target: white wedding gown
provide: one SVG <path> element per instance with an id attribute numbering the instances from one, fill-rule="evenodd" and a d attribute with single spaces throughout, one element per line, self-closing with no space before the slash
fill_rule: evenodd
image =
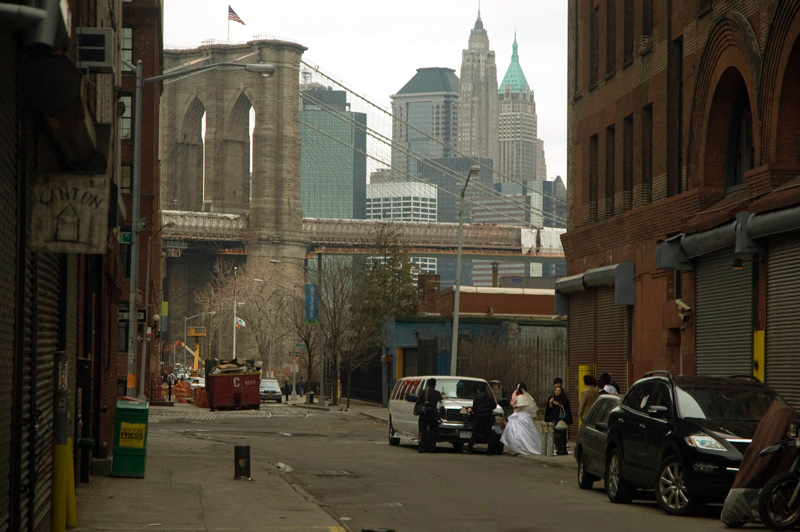
<path id="1" fill-rule="evenodd" d="M 537 409 L 535 402 L 530 395 L 525 394 L 517 397 L 517 402 L 515 412 L 509 416 L 507 424 L 501 437 L 501 442 L 514 452 L 525 455 L 536 454 L 541 454 L 541 436 L 534 422 L 532 415 Z"/>

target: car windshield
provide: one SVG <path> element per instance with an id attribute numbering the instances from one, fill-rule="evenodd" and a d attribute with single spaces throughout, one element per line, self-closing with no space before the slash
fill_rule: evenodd
<path id="1" fill-rule="evenodd" d="M 703 386 L 683 386 L 676 388 L 678 409 L 682 417 L 687 418 L 712 419 L 719 420 L 725 419 L 740 420 L 760 420 L 774 400 L 783 403 L 779 396 L 773 391 L 761 388 L 741 387 L 737 386 L 728 388 Z"/>
<path id="2" fill-rule="evenodd" d="M 483 384 L 484 388 L 488 390 L 488 386 L 480 381 L 464 380 L 445 380 L 447 381 L 440 380 L 437 384 L 437 388 L 444 398 L 463 399 L 472 399 L 475 397 L 477 386 Z"/>

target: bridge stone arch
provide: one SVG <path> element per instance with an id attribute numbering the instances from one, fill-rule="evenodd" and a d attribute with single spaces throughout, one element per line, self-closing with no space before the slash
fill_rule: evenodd
<path id="1" fill-rule="evenodd" d="M 242 44 L 209 44 L 197 48 L 164 50 L 164 72 L 204 65 L 232 62 L 243 64 L 267 63 L 276 65 L 276 73 L 269 79 L 241 68 L 219 67 L 163 83 L 161 128 L 162 150 L 161 180 L 162 186 L 162 210 L 204 212 L 241 216 L 244 223 L 242 238 L 247 253 L 229 255 L 238 265 L 246 262 L 249 267 L 278 259 L 285 263 L 302 264 L 309 242 L 303 231 L 300 197 L 299 75 L 301 57 L 306 48 L 296 43 L 276 40 L 257 40 Z M 220 249 L 190 249 L 168 257 L 165 300 L 169 301 L 171 327 L 165 342 L 183 337 L 183 319 L 205 311 L 196 305 L 194 293 L 205 286 Z M 280 280 L 287 285 L 303 282 L 302 268 L 285 268 Z M 250 126 L 251 108 L 255 116 L 252 144 L 252 174 L 250 168 Z M 232 243 L 216 242 L 217 248 L 224 248 Z M 205 132 L 200 121 L 205 113 Z"/>

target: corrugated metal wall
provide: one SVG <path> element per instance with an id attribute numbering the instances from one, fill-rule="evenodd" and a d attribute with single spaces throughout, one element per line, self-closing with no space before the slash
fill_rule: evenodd
<path id="1" fill-rule="evenodd" d="M 18 193 L 17 136 L 18 126 L 17 103 L 17 60 L 15 42 L 9 32 L 0 32 L 0 191 L 0 286 L 0 290 L 6 297 L 0 298 L 0 315 L 9 317 L 0 321 L 0 366 L 9 369 L 14 368 L 15 305 L 17 270 L 17 205 Z M 11 519 L 12 410 L 15 372 L 9 370 L 0 372 L 0 456 L 4 457 L 0 461 L 0 531 L 10 530 Z"/>
<path id="2" fill-rule="evenodd" d="M 722 376 L 752 374 L 753 351 L 752 347 L 753 325 L 753 270 L 751 261 L 744 261 L 740 270 L 732 270 L 733 248 L 705 256 L 697 261 L 696 276 L 696 371 L 697 375 Z"/>
<path id="3" fill-rule="evenodd" d="M 767 383 L 774 388 L 796 409 L 800 409 L 800 388 L 797 381 L 800 370 L 800 351 L 798 351 L 798 331 L 800 331 L 800 237 L 770 240 L 767 262 L 767 313 L 765 366 Z"/>
<path id="4" fill-rule="evenodd" d="M 597 345 L 596 358 L 597 362 L 596 369 L 597 375 L 604 373 L 610 373 L 614 382 L 619 385 L 621 394 L 627 391 L 628 384 L 627 380 L 630 337 L 629 333 L 630 321 L 630 311 L 628 305 L 617 305 L 614 301 L 615 287 L 597 289 L 597 312 L 596 325 Z"/>

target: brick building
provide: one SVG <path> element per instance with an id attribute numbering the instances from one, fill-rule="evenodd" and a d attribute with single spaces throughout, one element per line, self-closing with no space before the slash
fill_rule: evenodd
<path id="1" fill-rule="evenodd" d="M 131 264 L 118 235 L 130 230 L 130 173 L 120 165 L 122 153 L 132 163 L 132 101 L 120 97 L 133 94 L 133 85 L 121 71 L 121 58 L 144 61 L 146 76 L 160 72 L 160 0 L 125 1 L 122 11 L 106 1 L 70 0 L 29 3 L 0 3 L 0 181 L 4 193 L 0 202 L 0 239 L 3 298 L 0 307 L 1 364 L 0 395 L 0 530 L 41 530 L 64 529 L 68 490 L 74 489 L 68 478 L 86 482 L 93 459 L 112 455 L 115 409 L 118 392 L 118 336 L 122 335 L 118 310 L 124 306 Z M 156 139 L 151 134 L 142 156 L 150 161 L 141 172 L 149 191 L 156 187 Z M 155 130 L 146 124 L 157 117 L 158 92 L 153 91 L 145 105 L 144 133 Z M 124 16 L 137 12 L 137 30 L 131 33 L 123 29 Z M 132 42 L 147 41 L 147 53 L 140 56 Z M 141 211 L 151 227 L 153 210 L 145 206 Z M 77 441 L 89 442 L 88 446 L 73 445 Z M 127 377 L 122 371 L 122 392 Z"/>
<path id="2" fill-rule="evenodd" d="M 568 230 L 562 238 L 569 276 L 557 281 L 556 312 L 569 315 L 568 326 L 570 385 L 576 389 L 579 366 L 610 372 L 623 389 L 649 370 L 665 369 L 674 373 L 715 375 L 753 374 L 781 392 L 795 407 L 800 406 L 800 391 L 794 381 L 798 366 L 792 338 L 800 323 L 796 307 L 800 294 L 800 98 L 800 0 L 674 0 L 668 3 L 649 0 L 571 0 L 569 9 Z"/>

